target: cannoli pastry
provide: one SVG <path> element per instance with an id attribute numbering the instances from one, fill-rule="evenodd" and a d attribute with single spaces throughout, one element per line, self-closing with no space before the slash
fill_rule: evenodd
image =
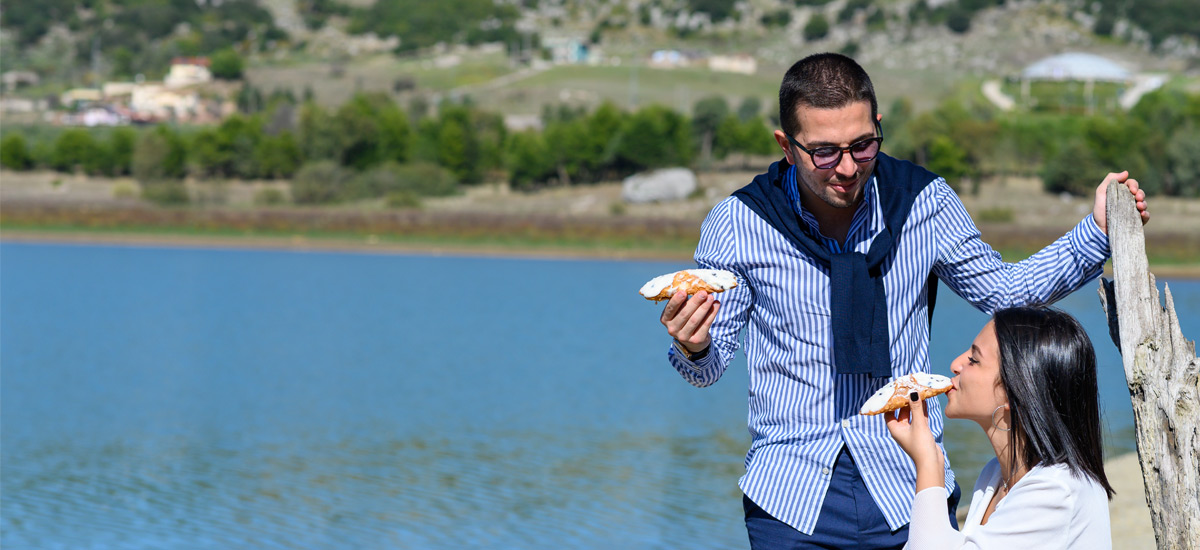
<path id="1" fill-rule="evenodd" d="M 736 276 L 731 271 L 708 269 L 690 269 L 662 275 L 654 278 L 644 284 L 639 293 L 647 299 L 657 302 L 670 299 L 676 292 L 683 290 L 690 296 L 702 291 L 713 293 L 718 293 L 737 286 Z"/>
<path id="2" fill-rule="evenodd" d="M 915 373 L 910 375 L 895 379 L 878 390 L 864 403 L 860 411 L 861 415 L 873 415 L 896 410 L 910 404 L 910 394 L 915 391 L 919 393 L 922 400 L 947 392 L 953 387 L 950 378 L 940 375 L 925 373 Z"/>

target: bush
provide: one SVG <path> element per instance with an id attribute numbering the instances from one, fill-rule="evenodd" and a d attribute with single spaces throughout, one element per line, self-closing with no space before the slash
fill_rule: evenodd
<path id="1" fill-rule="evenodd" d="M 1006 208 L 1000 207 L 981 210 L 976 214 L 975 219 L 980 222 L 1006 223 L 1014 221 L 1015 215 L 1011 208 Z"/>
<path id="2" fill-rule="evenodd" d="M 286 196 L 281 190 L 272 188 L 266 188 L 256 192 L 254 196 L 254 203 L 258 205 L 269 206 L 280 205 L 286 203 Z"/>
<path id="3" fill-rule="evenodd" d="M 970 29 L 971 21 L 971 14 L 959 8 L 954 8 L 949 13 L 946 20 L 946 24 L 949 29 L 954 32 L 960 34 L 966 33 Z"/>
<path id="4" fill-rule="evenodd" d="M 348 198 L 373 198 L 384 197 L 399 192 L 409 193 L 416 197 L 431 196 L 448 196 L 457 192 L 457 182 L 452 173 L 434 164 L 421 162 L 403 165 L 395 162 L 387 162 L 358 175 L 350 182 Z"/>
<path id="5" fill-rule="evenodd" d="M 788 9 L 780 9 L 776 11 L 762 15 L 761 22 L 765 27 L 785 27 L 791 22 L 791 11 Z"/>
<path id="6" fill-rule="evenodd" d="M 340 201 L 345 195 L 346 187 L 350 179 L 351 173 L 346 169 L 332 161 L 324 160 L 304 165 L 297 173 L 291 184 L 293 201 L 298 204 L 326 204 Z"/>
<path id="7" fill-rule="evenodd" d="M 386 203 L 389 208 L 419 208 L 421 205 L 421 200 L 416 194 L 406 191 L 394 191 L 386 195 Z"/>
<path id="8" fill-rule="evenodd" d="M 175 206 L 184 205 L 190 202 L 190 197 L 182 181 L 164 180 L 142 184 L 142 198 L 152 203 L 162 206 Z"/>
<path id="9" fill-rule="evenodd" d="M 13 170 L 25 170 L 33 167 L 33 160 L 27 147 L 24 137 L 18 134 L 13 134 L 4 138 L 0 143 L 0 166 Z"/>
<path id="10" fill-rule="evenodd" d="M 236 52 L 231 49 L 225 49 L 214 53 L 211 57 L 211 72 L 214 78 L 229 80 L 239 80 L 243 77 L 244 61 Z"/>
<path id="11" fill-rule="evenodd" d="M 814 40 L 818 40 L 825 37 L 828 33 L 830 29 L 829 21 L 821 14 L 817 14 L 812 16 L 804 28 L 803 33 L 805 39 L 810 41 Z"/>
<path id="12" fill-rule="evenodd" d="M 111 192 L 114 199 L 121 199 L 134 198 L 138 196 L 139 192 L 137 185 L 129 181 L 124 180 L 116 182 L 113 187 Z"/>

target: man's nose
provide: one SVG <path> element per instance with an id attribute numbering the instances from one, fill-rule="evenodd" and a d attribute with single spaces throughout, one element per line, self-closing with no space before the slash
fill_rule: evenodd
<path id="1" fill-rule="evenodd" d="M 837 167 L 835 169 L 838 174 L 846 177 L 853 176 L 856 172 L 858 167 L 854 160 L 852 155 L 847 151 L 843 151 Z"/>

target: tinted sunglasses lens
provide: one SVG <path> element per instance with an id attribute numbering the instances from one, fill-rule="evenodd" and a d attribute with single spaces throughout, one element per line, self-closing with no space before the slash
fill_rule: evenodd
<path id="1" fill-rule="evenodd" d="M 817 168 L 826 169 L 836 165 L 841 159 L 841 149 L 832 147 L 824 147 L 813 150 L 811 155 L 814 164 Z"/>
<path id="2" fill-rule="evenodd" d="M 880 148 L 880 144 L 879 140 L 872 139 L 867 141 L 856 143 L 851 146 L 851 154 L 853 159 L 857 162 L 866 162 L 872 160 L 878 153 Z"/>

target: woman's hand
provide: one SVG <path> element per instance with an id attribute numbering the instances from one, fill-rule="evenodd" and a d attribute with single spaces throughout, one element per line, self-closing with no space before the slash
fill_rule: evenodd
<path id="1" fill-rule="evenodd" d="M 914 391 L 910 397 L 911 404 L 893 413 L 885 413 L 887 427 L 891 435 L 905 452 L 913 459 L 917 473 L 917 492 L 930 487 L 944 486 L 945 481 L 944 466 L 944 457 L 929 426 L 927 411 L 918 393 Z"/>

